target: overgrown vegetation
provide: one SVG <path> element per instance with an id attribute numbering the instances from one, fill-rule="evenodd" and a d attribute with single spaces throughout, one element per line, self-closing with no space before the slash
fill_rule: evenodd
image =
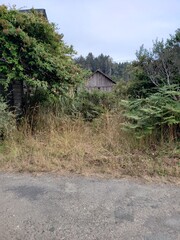
<path id="1" fill-rule="evenodd" d="M 0 8 L 0 43 L 1 47 L 0 52 L 0 83 L 6 90 L 14 80 L 22 81 L 26 86 L 28 97 L 34 93 L 35 95 L 37 90 L 42 89 L 50 96 L 56 96 L 68 94 L 70 90 L 75 88 L 82 80 L 83 72 L 74 62 L 72 58 L 73 54 L 75 53 L 72 47 L 67 46 L 63 41 L 63 35 L 58 33 L 55 25 L 48 22 L 41 14 L 34 10 L 27 13 L 25 12 L 20 12 L 15 9 L 8 10 L 6 6 L 2 5 Z"/>
<path id="2" fill-rule="evenodd" d="M 79 115 L 81 116 L 87 121 L 92 121 L 92 120 L 101 116 L 101 114 L 114 109 L 116 101 L 115 96 L 113 93 L 103 92 L 96 90 L 92 91 L 94 92 L 89 92 L 85 90 L 83 90 L 77 94 L 77 96 L 75 100 L 75 111 L 79 117 Z"/>
<path id="3" fill-rule="evenodd" d="M 0 138 L 1 140 L 4 139 L 10 135 L 13 130 L 14 128 L 15 130 L 15 119 L 14 115 L 10 112 L 8 110 L 8 106 L 6 102 L 5 103 L 3 99 L 2 98 L 1 96 L 0 101 Z"/>
<path id="4" fill-rule="evenodd" d="M 8 111 L 6 103 L 0 102 L 0 134 L 8 137 L 1 141 L 0 156 L 0 168 L 21 171 L 61 171 L 85 174 L 108 174 L 118 177 L 126 175 L 137 176 L 153 176 L 180 177 L 180 70 L 179 66 L 180 52 L 180 29 L 165 42 L 161 41 L 155 41 L 152 50 L 147 50 L 143 47 L 137 52 L 137 60 L 126 65 L 125 70 L 128 75 L 128 79 L 122 74 L 114 92 L 108 93 L 98 91 L 88 92 L 83 88 L 84 77 L 87 73 L 74 64 L 72 48 L 65 45 L 62 39 L 62 35 L 58 34 L 54 25 L 47 22 L 43 17 L 33 10 L 29 13 L 20 13 L 14 9 L 10 10 L 1 5 L 0 10 L 0 40 L 3 47 L 0 51 L 0 67 L 1 83 L 6 89 L 14 78 L 24 81 L 31 92 L 26 100 L 26 111 L 17 128 L 14 128 L 13 115 Z M 101 59 L 109 60 L 106 56 L 102 55 Z"/>
<path id="5" fill-rule="evenodd" d="M 173 85 L 169 86 L 165 86 L 158 89 L 156 93 L 150 94 L 150 97 L 142 98 L 134 100 L 127 100 L 121 101 L 126 110 L 124 115 L 131 121 L 125 124 L 127 129 L 133 130 L 137 136 L 142 137 L 148 134 L 149 135 L 156 131 L 156 136 L 157 140 L 164 139 L 168 140 L 175 141 L 179 138 L 180 124 L 180 103 L 178 100 L 180 96 L 180 85 Z"/>
<path id="6" fill-rule="evenodd" d="M 180 121 L 180 66 L 179 62 L 180 56 L 180 30 L 179 28 L 173 36 L 165 42 L 163 41 L 158 41 L 154 42 L 152 50 L 149 51 L 142 46 L 137 53 L 137 60 L 131 65 L 134 67 L 135 79 L 127 91 L 129 94 L 129 101 L 123 101 L 124 106 L 127 111 L 125 114 L 130 121 L 127 125 L 128 128 L 135 130 L 139 136 L 143 136 L 147 134 L 151 135 L 156 132 L 157 139 L 164 138 L 179 141 Z"/>
<path id="7" fill-rule="evenodd" d="M 59 117 L 46 110 L 41 110 L 36 117 L 36 131 L 32 133 L 32 127 L 25 121 L 20 130 L 4 142 L 3 151 L 1 148 L 0 165 L 1 169 L 21 171 L 39 172 L 45 172 L 49 171 L 65 173 L 69 172 L 87 175 L 96 174 L 105 174 L 106 176 L 121 177 L 126 175 L 143 177 L 150 176 L 179 177 L 179 158 L 180 150 L 176 144 L 164 142 L 161 145 L 154 143 L 150 145 L 151 141 L 147 139 L 136 140 L 132 134 L 124 132 L 120 127 L 124 120 L 121 114 L 107 112 L 103 114 L 98 118 L 92 122 L 86 122 L 81 118 L 77 118 L 73 119 L 68 117 Z"/>

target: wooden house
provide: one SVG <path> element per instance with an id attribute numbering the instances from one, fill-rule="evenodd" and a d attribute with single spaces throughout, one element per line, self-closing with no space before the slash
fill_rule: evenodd
<path id="1" fill-rule="evenodd" d="M 105 74 L 100 70 L 96 70 L 90 77 L 87 82 L 85 88 L 89 91 L 97 90 L 109 92 L 112 91 L 112 90 L 116 83 L 108 76 Z"/>
<path id="2" fill-rule="evenodd" d="M 2 85 L 0 85 L 0 95 L 3 95 L 8 102 L 10 106 L 10 107 L 14 109 L 17 115 L 21 114 L 23 102 L 23 97 L 26 90 L 27 90 L 23 82 L 24 81 L 18 81 L 18 79 L 15 79 L 9 86 L 9 88 L 5 91 Z M 45 9 L 33 9 L 36 11 L 40 13 L 47 19 L 47 17 Z M 31 9 L 27 9 L 25 10 L 19 10 L 19 11 L 24 13 L 28 13 L 32 10 Z M 1 79 L 5 78 L 3 77 L 5 76 L 0 76 Z"/>
<path id="3" fill-rule="evenodd" d="M 33 10 L 41 14 L 47 19 L 47 17 L 46 10 L 44 9 L 35 9 Z M 23 13 L 28 13 L 32 11 L 32 9 L 25 9 L 23 10 L 18 10 Z"/>

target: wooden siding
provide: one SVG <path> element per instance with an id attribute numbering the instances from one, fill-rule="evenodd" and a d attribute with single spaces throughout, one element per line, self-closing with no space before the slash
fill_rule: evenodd
<path id="1" fill-rule="evenodd" d="M 96 89 L 103 91 L 112 91 L 112 89 L 115 84 L 112 80 L 105 75 L 99 71 L 95 72 L 88 80 L 86 85 L 86 89 L 90 91 L 92 91 Z"/>
<path id="2" fill-rule="evenodd" d="M 14 108 L 15 106 L 15 111 L 19 114 L 21 111 L 22 106 L 23 94 L 23 85 L 22 81 L 14 81 L 12 85 L 13 102 Z"/>
<path id="3" fill-rule="evenodd" d="M 21 81 L 15 81 L 9 86 L 8 90 L 5 91 L 2 85 L 0 85 L 0 94 L 5 97 L 6 100 L 11 108 L 14 109 L 14 110 L 16 114 L 20 114 L 21 113 L 23 98 L 23 82 Z"/>

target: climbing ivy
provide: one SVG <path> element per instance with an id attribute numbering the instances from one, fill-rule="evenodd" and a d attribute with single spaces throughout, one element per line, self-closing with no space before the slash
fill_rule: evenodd
<path id="1" fill-rule="evenodd" d="M 0 84 L 4 86 L 7 89 L 10 83 L 15 80 L 23 81 L 27 86 L 31 86 L 34 90 L 39 87 L 44 89 L 51 94 L 58 95 L 67 94 L 68 90 L 82 81 L 83 73 L 81 69 L 75 64 L 72 58 L 74 53 L 72 46 L 67 46 L 63 40 L 63 35 L 58 33 L 55 24 L 50 23 L 39 13 L 33 9 L 29 12 L 21 12 L 15 9 L 9 9 L 5 6 L 1 4 L 0 9 Z"/>

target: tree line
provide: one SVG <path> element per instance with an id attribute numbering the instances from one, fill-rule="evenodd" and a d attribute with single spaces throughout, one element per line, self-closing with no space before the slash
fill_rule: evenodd
<path id="1" fill-rule="evenodd" d="M 96 57 L 91 52 L 85 57 L 82 56 L 82 55 L 74 59 L 76 63 L 82 67 L 84 69 L 92 71 L 90 72 L 94 72 L 98 69 L 99 69 L 104 73 L 112 78 L 113 80 L 118 81 L 122 79 L 127 80 L 129 80 L 129 75 L 128 68 L 130 64 L 131 63 L 126 62 L 118 63 L 114 61 L 113 60 L 109 55 L 104 55 L 103 53 Z"/>

